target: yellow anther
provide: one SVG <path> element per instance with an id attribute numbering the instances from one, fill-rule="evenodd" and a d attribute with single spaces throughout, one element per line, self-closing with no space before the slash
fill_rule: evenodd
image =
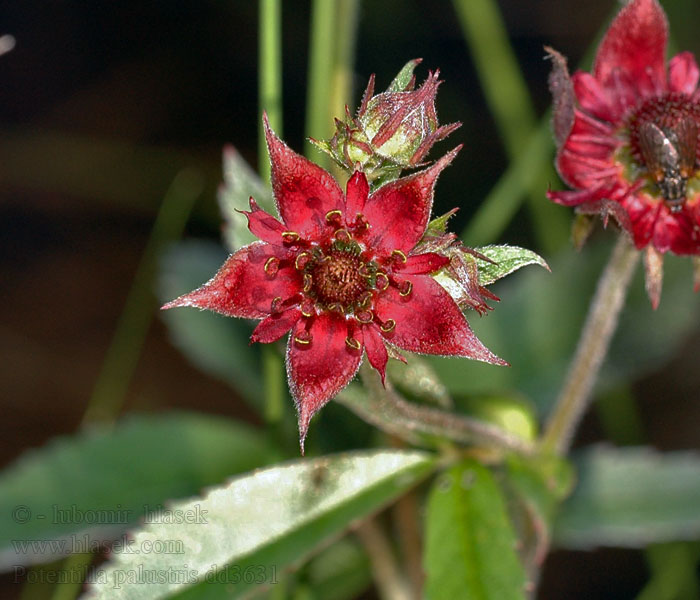
<path id="1" fill-rule="evenodd" d="M 298 241 L 300 239 L 300 235 L 296 232 L 292 231 L 285 231 L 281 233 L 281 235 L 284 241 L 290 243 Z"/>
<path id="2" fill-rule="evenodd" d="M 347 337 L 345 341 L 346 345 L 351 348 L 355 350 L 359 350 L 361 349 L 361 345 L 359 341 L 353 338 L 349 337 Z"/>
<path id="3" fill-rule="evenodd" d="M 404 297 L 408 296 L 411 292 L 413 287 L 412 282 L 408 281 L 406 281 L 402 283 L 402 284 L 399 292 L 400 296 Z"/>
<path id="4" fill-rule="evenodd" d="M 389 278 L 384 272 L 380 271 L 376 275 L 376 286 L 379 291 L 383 291 L 387 289 L 389 285 Z"/>
<path id="5" fill-rule="evenodd" d="M 393 249 L 391 255 L 393 257 L 395 257 L 403 263 L 407 263 L 407 258 L 405 254 L 400 250 L 396 249 Z"/>
<path id="6" fill-rule="evenodd" d="M 303 277 L 304 286 L 303 287 L 303 291 L 308 293 L 311 289 L 313 284 L 313 280 L 312 276 L 308 273 L 305 273 Z"/>
<path id="7" fill-rule="evenodd" d="M 389 319 L 383 323 L 380 327 L 380 328 L 383 332 L 388 333 L 394 330 L 396 326 L 396 322 L 392 319 Z"/>
<path id="8" fill-rule="evenodd" d="M 357 213 L 356 217 L 355 226 L 356 229 L 364 229 L 368 228 L 369 224 L 368 222 L 362 213 Z"/>
<path id="9" fill-rule="evenodd" d="M 371 311 L 361 311 L 357 313 L 356 312 L 355 317 L 357 321 L 363 324 L 368 324 L 373 322 L 374 316 Z"/>
<path id="10" fill-rule="evenodd" d="M 306 299 L 300 306 L 300 311 L 302 315 L 307 318 L 310 318 L 314 313 L 313 303 Z"/>
<path id="11" fill-rule="evenodd" d="M 334 221 L 338 221 L 342 218 L 342 214 L 341 210 L 332 210 L 327 213 L 325 217 L 327 222 L 330 223 Z"/>
<path id="12" fill-rule="evenodd" d="M 266 261 L 264 267 L 264 271 L 269 275 L 274 275 L 278 272 L 280 262 L 278 258 L 274 257 L 269 257 Z"/>
<path id="13" fill-rule="evenodd" d="M 294 339 L 295 342 L 300 345 L 309 345 L 311 342 L 310 335 L 308 339 L 305 337 L 295 336 Z"/>
<path id="14" fill-rule="evenodd" d="M 298 270 L 303 270 L 306 265 L 311 259 L 311 255 L 309 252 L 303 251 L 296 257 L 295 262 L 295 268 Z"/>
<path id="15" fill-rule="evenodd" d="M 343 306 L 339 303 L 333 303 L 327 306 L 329 311 L 333 311 L 341 313 L 345 312 L 344 311 Z"/>

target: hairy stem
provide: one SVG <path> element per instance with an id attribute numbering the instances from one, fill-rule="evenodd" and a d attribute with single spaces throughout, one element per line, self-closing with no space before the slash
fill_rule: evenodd
<path id="1" fill-rule="evenodd" d="M 384 387 L 377 373 L 365 362 L 359 371 L 368 394 L 356 394 L 349 390 L 342 392 L 337 399 L 366 421 L 389 433 L 414 444 L 423 442 L 426 437 L 434 437 L 440 439 L 447 439 L 464 444 L 480 445 L 488 448 L 507 449 L 524 454 L 531 454 L 535 449 L 529 442 L 504 430 L 493 424 L 445 411 L 411 403 L 401 398 L 388 381 Z"/>
<path id="2" fill-rule="evenodd" d="M 618 323 L 619 317 L 633 273 L 639 257 L 639 253 L 624 235 L 620 236 L 609 261 L 600 279 L 568 374 L 542 438 L 542 444 L 545 449 L 564 454 L 569 448 L 576 429 L 587 408 L 592 389 L 595 383 L 601 366 Z"/>
<path id="3" fill-rule="evenodd" d="M 368 554 L 370 559 L 373 575 L 378 588 L 379 594 L 382 600 L 413 600 L 408 584 L 402 575 L 389 541 L 385 533 L 375 519 L 371 518 L 359 524 L 356 529 L 356 533 Z"/>
<path id="4" fill-rule="evenodd" d="M 282 135 L 282 71 L 281 48 L 281 0 L 261 0 L 259 20 L 259 95 L 260 113 L 266 112 L 271 126 L 278 135 Z M 262 349 L 263 370 L 264 376 L 265 419 L 268 424 L 274 425 L 280 422 L 284 413 L 284 400 L 283 359 L 273 345 L 264 345 Z M 270 166 L 264 134 L 260 128 L 259 143 L 259 174 L 266 183 L 270 176 Z"/>

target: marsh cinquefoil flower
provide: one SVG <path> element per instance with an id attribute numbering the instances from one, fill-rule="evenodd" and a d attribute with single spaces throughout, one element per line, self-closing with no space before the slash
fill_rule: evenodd
<path id="1" fill-rule="evenodd" d="M 389 346 L 412 352 L 463 357 L 505 365 L 476 338 L 456 302 L 430 274 L 443 268 L 450 260 L 433 252 L 414 252 L 428 225 L 435 183 L 441 171 L 453 160 L 458 148 L 421 172 L 387 183 L 370 195 L 366 176 L 357 170 L 349 180 L 345 195 L 329 173 L 293 151 L 274 134 L 265 120 L 265 130 L 272 167 L 272 186 L 280 220 L 260 209 L 251 197 L 248 215 L 250 231 L 260 239 L 232 254 L 212 279 L 203 286 L 168 303 L 163 308 L 193 306 L 230 316 L 262 320 L 252 334 L 252 341 L 270 343 L 289 333 L 286 362 L 290 387 L 297 406 L 302 445 L 311 417 L 352 380 L 365 354 L 371 364 L 384 378 Z"/>
<path id="2" fill-rule="evenodd" d="M 592 72 L 576 72 L 570 78 L 563 57 L 551 50 L 554 66 L 550 82 L 555 100 L 554 127 L 558 145 L 557 164 L 560 175 L 574 191 L 551 191 L 548 196 L 556 203 L 577 207 L 578 212 L 612 214 L 629 233 L 638 249 L 644 249 L 648 289 L 653 306 L 659 303 L 663 254 L 669 251 L 679 255 L 700 255 L 700 173 L 698 169 L 698 133 L 700 129 L 700 93 L 698 86 L 700 71 L 693 55 L 685 51 L 672 58 L 666 68 L 665 56 L 668 34 L 667 18 L 657 0 L 632 0 L 615 18 L 599 47 Z"/>

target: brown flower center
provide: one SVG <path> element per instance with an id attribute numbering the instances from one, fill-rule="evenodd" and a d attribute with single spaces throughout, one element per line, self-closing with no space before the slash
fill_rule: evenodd
<path id="1" fill-rule="evenodd" d="M 686 198 L 686 184 L 688 179 L 694 176 L 698 161 L 698 133 L 700 129 L 700 104 L 691 100 L 687 95 L 680 93 L 669 93 L 662 96 L 648 99 L 633 112 L 628 121 L 632 154 L 637 163 L 645 167 L 653 181 L 672 210 L 680 210 Z"/>
<path id="2" fill-rule="evenodd" d="M 314 264 L 309 271 L 312 279 L 311 291 L 315 293 L 317 300 L 324 304 L 339 304 L 345 307 L 358 303 L 363 295 L 368 289 L 367 279 L 361 275 L 360 270 L 362 263 L 359 257 L 351 252 L 333 250 Z"/>

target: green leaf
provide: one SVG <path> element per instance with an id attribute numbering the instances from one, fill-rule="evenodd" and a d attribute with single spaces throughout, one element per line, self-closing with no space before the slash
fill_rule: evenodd
<path id="1" fill-rule="evenodd" d="M 204 498 L 174 505 L 175 510 L 198 511 L 207 521 L 194 524 L 151 523 L 134 533 L 133 538 L 137 547 L 143 543 L 176 540 L 182 542 L 182 553 L 133 555 L 127 552 L 114 552 L 102 578 L 90 587 L 87 598 L 130 599 L 153 599 L 175 596 L 179 598 L 236 598 L 257 583 L 271 583 L 287 567 L 302 560 L 321 543 L 346 529 L 352 521 L 370 514 L 395 499 L 431 472 L 434 460 L 430 454 L 411 451 L 376 451 L 343 454 L 310 460 L 300 460 L 239 477 L 228 484 L 212 489 Z M 187 573 L 187 578 L 149 582 L 138 574 L 140 568 L 145 573 Z M 137 573 L 134 578 L 119 585 L 124 573 Z"/>
<path id="2" fill-rule="evenodd" d="M 405 91 L 413 76 L 413 73 L 416 67 L 422 61 L 419 59 L 413 59 L 405 64 L 386 90 L 389 93 Z"/>
<path id="3" fill-rule="evenodd" d="M 660 453 L 649 448 L 616 448 L 599 446 L 582 453 L 578 458 L 579 481 L 572 495 L 564 504 L 555 525 L 555 542 L 562 547 L 583 549 L 599 546 L 642 547 L 653 543 L 700 538 L 700 454 L 691 452 Z"/>
<path id="4" fill-rule="evenodd" d="M 473 459 L 467 459 L 438 478 L 430 493 L 427 510 L 426 552 L 424 563 L 426 574 L 426 598 L 432 599 L 525 600 L 525 573 L 516 553 L 517 539 L 507 513 L 505 500 L 491 472 Z"/>
<path id="5" fill-rule="evenodd" d="M 191 308 L 175 308 L 161 313 L 161 317 L 168 327 L 172 341 L 192 363 L 205 372 L 228 383 L 256 408 L 262 408 L 259 348 L 248 343 L 253 328 L 249 322 Z M 158 284 L 159 299 L 166 302 L 198 287 L 210 279 L 226 259 L 226 254 L 222 248 L 210 242 L 188 241 L 175 245 L 163 256 Z"/>
<path id="6" fill-rule="evenodd" d="M 271 214 L 276 214 L 276 209 L 269 189 L 260 178 L 245 161 L 235 148 L 229 146 L 225 148 L 223 164 L 224 170 L 224 185 L 219 189 L 218 198 L 220 209 L 225 221 L 223 234 L 228 249 L 232 252 L 258 239 L 249 231 L 247 217 L 238 211 L 249 211 L 249 198 L 253 197 L 261 208 Z"/>
<path id="7" fill-rule="evenodd" d="M 501 245 L 491 245 L 477 248 L 474 249 L 494 262 L 492 263 L 478 259 L 479 275 L 479 285 L 486 286 L 525 266 L 533 264 L 537 264 L 549 270 L 549 267 L 544 259 L 534 252 L 526 249 L 515 246 Z"/>
<path id="8" fill-rule="evenodd" d="M 324 600 L 351 600 L 357 597 L 371 585 L 372 579 L 370 563 L 366 554 L 358 543 L 348 538 L 345 538 L 325 549 L 310 561 L 306 569 L 307 581 L 314 593 L 314 597 Z"/>
<path id="9" fill-rule="evenodd" d="M 455 208 L 442 215 L 431 220 L 428 225 L 422 239 L 441 236 L 447 233 L 447 224 L 450 218 L 459 210 Z"/>
<path id="10" fill-rule="evenodd" d="M 132 416 L 114 428 L 98 429 L 53 441 L 43 448 L 27 452 L 0 475 L 0 567 L 51 561 L 58 556 L 78 549 L 70 536 L 75 535 L 78 543 L 94 544 L 115 539 L 147 513 L 158 509 L 166 500 L 191 496 L 206 486 L 223 481 L 227 476 L 254 468 L 270 461 L 271 452 L 264 439 L 252 428 L 225 419 L 190 413 L 154 416 Z M 28 540 L 39 541 L 39 545 L 23 544 Z"/>

